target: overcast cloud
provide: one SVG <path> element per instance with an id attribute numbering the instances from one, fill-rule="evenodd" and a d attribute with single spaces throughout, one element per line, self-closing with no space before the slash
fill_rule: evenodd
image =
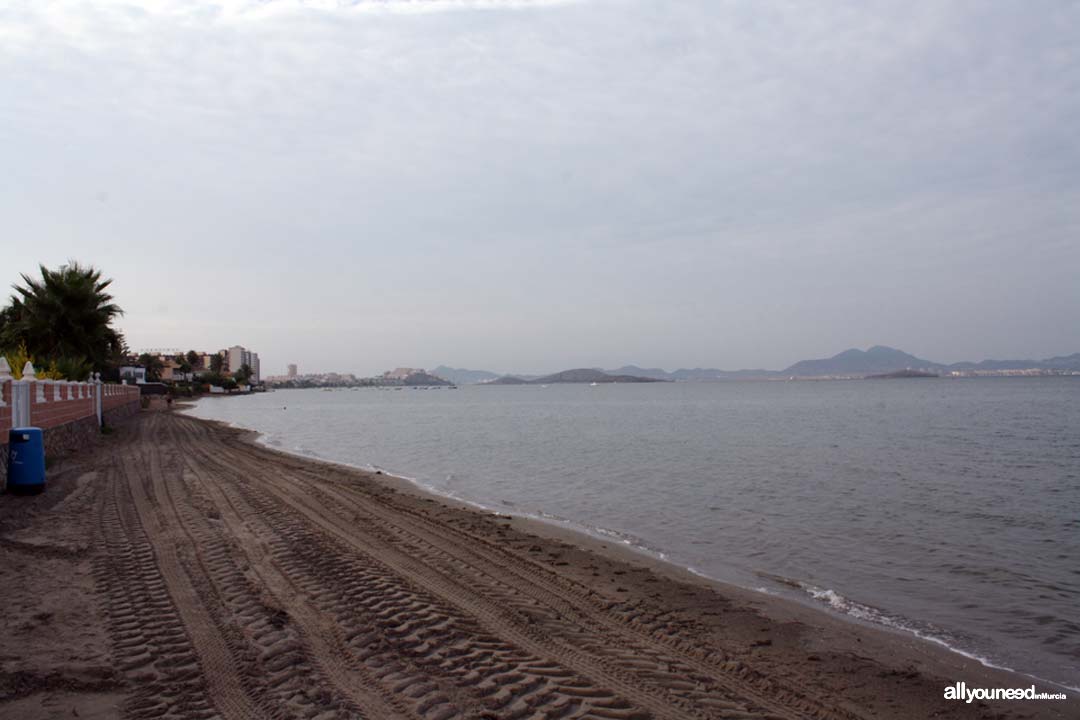
<path id="1" fill-rule="evenodd" d="M 377 372 L 398 365 L 451 365 L 524 372 L 633 363 L 652 366 L 783 367 L 799 359 L 882 342 L 939 361 L 1080 352 L 1080 4 L 1073 2 L 765 2 L 594 0 L 559 2 L 439 0 L 93 3 L 32 1 L 0 6 L 0 283 L 71 257 L 95 264 L 113 278 L 130 346 L 214 349 L 239 342 L 261 353 L 264 375 L 297 361 L 303 371 Z"/>

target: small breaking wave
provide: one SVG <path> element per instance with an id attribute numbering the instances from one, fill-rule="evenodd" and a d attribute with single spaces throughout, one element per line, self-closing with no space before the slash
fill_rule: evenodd
<path id="1" fill-rule="evenodd" d="M 1065 685 L 1000 664 L 989 658 L 962 647 L 963 643 L 943 630 L 927 623 L 922 623 L 849 598 L 830 588 L 823 588 L 811 583 L 761 571 L 757 571 L 760 577 L 799 591 L 804 595 L 836 612 L 853 619 L 913 635 L 925 641 L 930 642 L 990 668 L 1012 672 L 1043 682 L 1079 692 L 1080 688 Z"/>
<path id="2" fill-rule="evenodd" d="M 789 588 L 795 589 L 805 596 L 843 615 L 866 622 L 911 633 L 959 652 L 953 645 L 953 641 L 943 632 L 927 624 L 919 623 L 899 615 L 853 600 L 830 588 L 823 588 L 811 583 L 762 571 L 756 571 L 758 576 Z M 963 653 L 982 662 L 990 661 Z"/>

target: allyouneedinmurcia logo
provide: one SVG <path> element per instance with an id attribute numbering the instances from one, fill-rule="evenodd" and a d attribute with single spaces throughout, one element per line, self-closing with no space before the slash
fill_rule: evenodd
<path id="1" fill-rule="evenodd" d="M 1067 696 L 1063 693 L 1054 693 L 1038 692 L 1034 685 L 1027 688 L 968 688 L 965 682 L 958 682 L 951 686 L 947 686 L 944 690 L 944 699 L 949 700 L 961 700 L 967 703 L 971 703 L 976 700 L 1064 700 Z"/>

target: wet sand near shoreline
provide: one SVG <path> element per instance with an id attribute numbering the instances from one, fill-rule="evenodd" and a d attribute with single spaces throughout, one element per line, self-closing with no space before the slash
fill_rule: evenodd
<path id="1" fill-rule="evenodd" d="M 1031 680 L 995 670 L 909 637 L 847 623 L 793 603 L 709 582 L 634 552 L 540 523 L 483 513 L 416 491 L 402 481 L 279 453 L 252 443 L 252 434 L 170 412 L 145 412 L 88 451 L 70 456 L 50 469 L 50 490 L 34 498 L 0 496 L 0 718 L 414 718 L 428 720 L 459 718 L 1066 718 L 1080 716 L 1075 696 L 1064 702 L 1000 701 L 968 704 L 943 700 L 943 687 L 962 680 L 972 687 L 1027 687 Z"/>

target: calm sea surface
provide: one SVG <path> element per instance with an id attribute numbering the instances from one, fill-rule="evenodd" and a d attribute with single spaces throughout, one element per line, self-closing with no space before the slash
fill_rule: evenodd
<path id="1" fill-rule="evenodd" d="M 294 390 L 245 397 L 203 399 L 191 413 L 263 432 L 265 443 L 284 450 L 404 475 L 431 489 L 503 512 L 538 516 L 627 542 L 711 577 L 804 600 L 856 618 L 923 635 L 981 659 L 1080 688 L 1080 378 L 985 379 L 507 387 L 463 387 L 457 390 Z"/>

